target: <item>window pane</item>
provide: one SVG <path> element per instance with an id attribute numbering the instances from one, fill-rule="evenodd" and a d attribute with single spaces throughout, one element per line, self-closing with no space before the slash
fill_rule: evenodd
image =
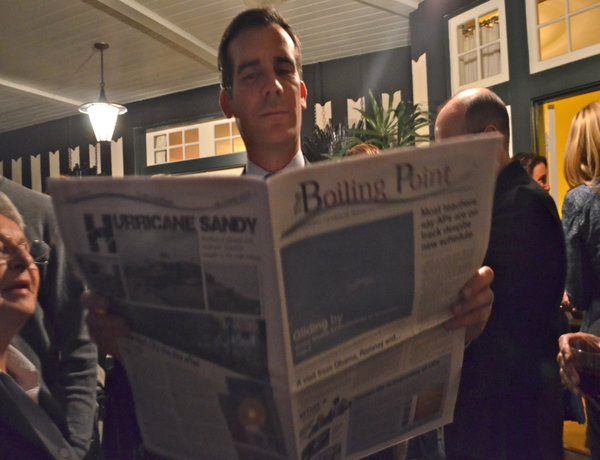
<path id="1" fill-rule="evenodd" d="M 232 136 L 238 136 L 240 135 L 239 130 L 237 125 L 238 124 L 234 122 L 231 124 L 232 128 Z"/>
<path id="2" fill-rule="evenodd" d="M 542 24 L 565 15 L 566 11 L 565 0 L 537 0 L 538 25 Z"/>
<path id="3" fill-rule="evenodd" d="M 457 38 L 458 52 L 461 53 L 468 51 L 476 47 L 475 27 L 475 20 L 473 19 L 462 24 L 457 27 Z"/>
<path id="4" fill-rule="evenodd" d="M 482 45 L 498 40 L 500 37 L 499 26 L 499 22 L 498 11 L 496 10 L 478 18 L 480 38 L 480 44 Z"/>
<path id="5" fill-rule="evenodd" d="M 246 150 L 245 145 L 241 137 L 237 137 L 233 139 L 233 151 L 236 152 L 242 152 Z"/>
<path id="6" fill-rule="evenodd" d="M 498 74 L 501 72 L 500 43 L 495 43 L 489 46 L 481 48 L 481 74 L 482 78 L 487 78 Z"/>
<path id="7" fill-rule="evenodd" d="M 185 142 L 188 143 L 194 143 L 198 142 L 199 138 L 199 133 L 197 128 L 193 128 L 195 129 L 189 129 L 185 131 Z"/>
<path id="8" fill-rule="evenodd" d="M 591 6 L 595 4 L 600 4 L 597 0 L 570 0 L 569 3 L 569 12 L 573 12 L 586 7 Z"/>
<path id="9" fill-rule="evenodd" d="M 600 7 L 596 7 L 584 12 L 574 15 L 570 19 L 571 40 L 572 50 L 577 50 L 595 44 L 600 43 Z"/>
<path id="10" fill-rule="evenodd" d="M 166 143 L 166 135 L 162 134 L 164 135 L 158 135 L 154 137 L 154 147 L 157 148 L 163 148 L 167 146 Z"/>
<path id="11" fill-rule="evenodd" d="M 477 52 L 472 52 L 460 57 L 459 58 L 459 76 L 460 86 L 465 85 L 474 81 L 478 80 L 477 63 Z"/>
<path id="12" fill-rule="evenodd" d="M 216 138 L 230 137 L 230 122 L 225 122 L 227 123 L 218 124 L 214 126 L 215 139 Z"/>
<path id="13" fill-rule="evenodd" d="M 170 162 L 183 160 L 183 151 L 182 147 L 177 147 L 175 148 L 171 148 L 169 151 L 170 155 L 169 160 Z"/>
<path id="14" fill-rule="evenodd" d="M 195 145 L 187 145 L 185 148 L 185 158 L 188 159 L 195 158 L 199 158 L 200 156 L 200 149 L 198 144 L 193 144 Z"/>
<path id="15" fill-rule="evenodd" d="M 218 155 L 232 153 L 231 150 L 231 142 L 228 138 L 227 140 L 217 141 L 215 143 L 215 154 Z"/>
<path id="16" fill-rule="evenodd" d="M 169 134 L 169 144 L 170 146 L 175 145 L 179 145 L 183 143 L 182 138 L 183 138 L 181 130 L 177 132 L 173 132 Z"/>
<path id="17" fill-rule="evenodd" d="M 155 164 L 163 164 L 167 162 L 167 159 L 166 150 L 155 151 Z"/>
<path id="18" fill-rule="evenodd" d="M 540 28 L 539 31 L 540 55 L 540 60 L 544 60 L 566 53 L 568 50 L 566 31 L 566 22 L 563 20 Z"/>

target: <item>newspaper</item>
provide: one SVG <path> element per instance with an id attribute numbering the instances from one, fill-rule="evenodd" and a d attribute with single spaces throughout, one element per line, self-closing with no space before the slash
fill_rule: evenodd
<path id="1" fill-rule="evenodd" d="M 343 161 L 321 163 L 264 180 L 255 177 L 105 178 L 53 180 L 49 186 L 68 251 L 90 288 L 111 297 L 115 310 L 126 318 L 133 332 L 122 340 L 123 361 L 132 386 L 137 417 L 146 448 L 168 458 L 253 459 L 356 459 L 452 421 L 464 346 L 464 330 L 449 332 L 440 325 L 451 316 L 450 305 L 458 299 L 458 291 L 483 262 L 489 234 L 497 155 L 502 137 L 480 135 L 413 149 L 384 152 L 376 157 L 353 157 Z"/>

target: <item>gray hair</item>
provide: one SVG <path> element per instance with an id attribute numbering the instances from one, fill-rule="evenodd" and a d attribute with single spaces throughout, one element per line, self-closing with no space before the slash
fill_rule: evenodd
<path id="1" fill-rule="evenodd" d="M 22 216 L 16 207 L 6 194 L 0 191 L 0 215 L 12 220 L 18 225 L 21 231 L 24 231 L 25 225 L 24 221 Z"/>

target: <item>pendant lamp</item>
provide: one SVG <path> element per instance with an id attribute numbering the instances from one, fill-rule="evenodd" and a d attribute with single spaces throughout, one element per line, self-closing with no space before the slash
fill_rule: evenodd
<path id="1" fill-rule="evenodd" d="M 101 67 L 100 65 L 101 74 L 100 93 L 98 101 L 84 104 L 79 107 L 79 111 L 89 116 L 95 134 L 97 142 L 111 142 L 118 116 L 127 112 L 127 108 L 121 105 L 109 102 L 106 97 L 105 93 L 103 52 L 110 46 L 104 42 L 94 43 L 94 47 L 100 51 L 101 61 Z"/>

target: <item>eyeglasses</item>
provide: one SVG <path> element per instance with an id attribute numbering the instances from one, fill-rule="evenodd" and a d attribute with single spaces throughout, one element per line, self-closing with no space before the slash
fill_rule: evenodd
<path id="1" fill-rule="evenodd" d="M 33 260 L 33 263 L 39 266 L 43 266 L 48 264 L 50 257 L 51 248 L 45 241 L 35 239 L 31 243 L 24 241 L 15 245 L 5 245 L 0 251 L 0 265 L 6 265 L 24 252 L 29 254 Z"/>

